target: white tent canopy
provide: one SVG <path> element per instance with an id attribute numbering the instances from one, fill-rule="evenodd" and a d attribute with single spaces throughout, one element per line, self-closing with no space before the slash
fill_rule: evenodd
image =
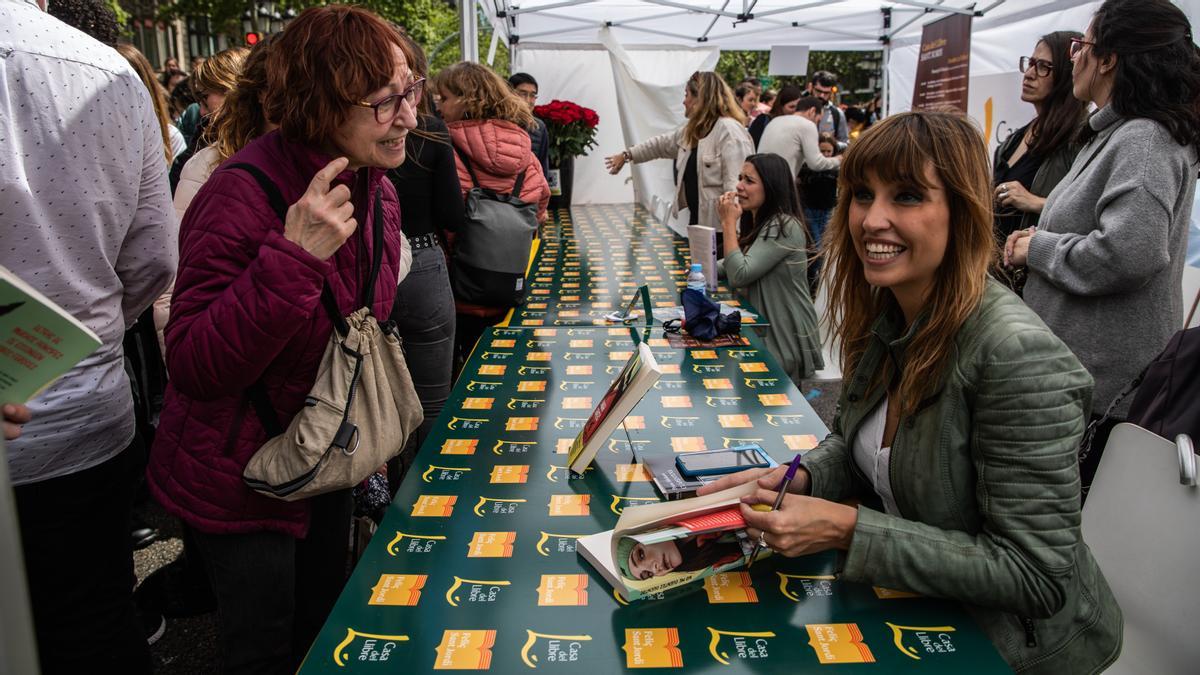
<path id="1" fill-rule="evenodd" d="M 576 162 L 575 203 L 619 203 L 637 200 L 661 215 L 671 194 L 671 162 L 648 162 L 614 177 L 605 174 L 602 157 L 682 124 L 682 85 L 694 70 L 714 68 L 720 50 L 768 50 L 774 45 L 801 45 L 816 50 L 883 50 L 885 108 L 893 113 L 910 107 L 922 26 L 950 14 L 973 15 L 969 114 L 976 119 L 992 146 L 1034 116 L 1033 108 L 1019 101 L 1018 57 L 1029 54 L 1040 35 L 1056 30 L 1084 30 L 1099 0 L 735 0 L 476 0 L 495 29 L 493 49 L 508 41 L 514 71 L 527 71 L 539 79 L 541 103 L 556 99 L 571 100 L 596 110 L 601 117 L 596 149 Z M 1195 19 L 1200 0 L 1176 0 Z"/>

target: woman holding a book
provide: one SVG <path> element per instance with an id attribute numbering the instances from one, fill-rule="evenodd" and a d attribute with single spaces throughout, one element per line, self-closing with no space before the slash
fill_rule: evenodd
<path id="1" fill-rule="evenodd" d="M 845 551 L 840 579 L 962 601 L 1015 672 L 1030 673 L 1097 672 L 1117 659 L 1123 627 L 1120 609 L 1080 533 L 1080 484 L 1076 451 L 1090 407 L 1092 379 L 1071 352 L 1021 300 L 987 274 L 995 259 L 989 162 L 982 137 L 965 117 L 944 113 L 905 113 L 887 118 L 861 135 L 842 163 L 838 202 L 827 234 L 829 295 L 844 353 L 845 384 L 832 434 L 807 454 L 778 511 L 757 512 L 750 505 L 773 505 L 784 468 L 737 473 L 701 490 L 702 494 L 757 479 L 758 488 L 741 507 L 751 535 L 783 555 L 795 556 L 833 549 Z"/>

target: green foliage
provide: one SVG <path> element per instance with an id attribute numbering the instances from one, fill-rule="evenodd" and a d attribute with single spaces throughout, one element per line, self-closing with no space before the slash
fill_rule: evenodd
<path id="1" fill-rule="evenodd" d="M 838 75 L 843 101 L 857 102 L 868 99 L 869 95 L 852 93 L 869 87 L 874 70 L 860 68 L 859 63 L 873 59 L 878 61 L 880 52 L 871 52 L 810 51 L 809 71 L 827 70 Z M 806 86 L 807 78 L 803 76 L 768 77 L 769 51 L 722 51 L 716 70 L 732 87 L 743 80 L 752 79 L 760 81 L 765 88 L 776 89 L 787 84 Z"/>

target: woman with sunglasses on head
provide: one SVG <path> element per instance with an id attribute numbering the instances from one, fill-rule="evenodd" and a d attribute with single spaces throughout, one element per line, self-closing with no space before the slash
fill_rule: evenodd
<path id="1" fill-rule="evenodd" d="M 1071 352 L 1022 301 L 987 274 L 998 253 L 993 239 L 990 169 L 983 137 L 967 118 L 954 113 L 912 112 L 885 117 L 850 146 L 841 167 L 838 201 L 827 235 L 826 283 L 837 340 L 843 347 L 844 386 L 831 433 L 805 456 L 778 510 L 760 513 L 753 505 L 774 503 L 784 468 L 736 473 L 701 489 L 702 494 L 756 480 L 758 489 L 743 499 L 742 513 L 751 536 L 788 557 L 832 550 L 842 551 L 840 579 L 962 602 L 1014 672 L 1050 675 L 1099 672 L 1118 656 L 1123 633 L 1120 609 L 1080 533 L 1079 473 L 1075 457 L 1090 401 L 1092 379 Z"/>
<path id="2" fill-rule="evenodd" d="M 391 310 L 405 246 L 396 194 L 385 173 L 405 160 L 405 138 L 416 123 L 409 45 L 390 24 L 361 8 L 332 5 L 304 10 L 270 46 L 266 59 L 265 116 L 280 127 L 251 141 L 214 171 L 187 208 L 180 230 L 180 261 L 166 334 L 169 383 L 147 475 L 151 492 L 167 511 L 184 521 L 195 533 L 219 608 L 219 637 L 225 672 L 294 673 L 345 582 L 352 501 L 350 488 L 290 502 L 253 492 L 242 479 L 243 469 L 267 439 L 262 408 L 266 405 L 283 429 L 305 405 L 334 328 L 330 314 L 348 315 L 368 301 L 374 317 L 386 317 Z M 252 405 L 247 389 L 263 392 Z M 322 296 L 337 306 L 325 311 Z"/>
<path id="3" fill-rule="evenodd" d="M 816 313 L 811 298 L 808 280 L 809 251 L 812 238 L 804 221 L 795 181 L 787 161 L 777 154 L 756 154 L 748 157 L 743 165 L 735 192 L 725 193 L 719 199 L 718 207 L 723 233 L 723 273 L 729 284 L 761 311 L 768 325 L 765 336 L 766 345 L 796 385 L 824 367 Z"/>
<path id="4" fill-rule="evenodd" d="M 1081 38 L 1082 34 L 1072 31 L 1056 31 L 1041 37 L 1030 56 L 1021 58 L 1019 64 L 1023 77 L 1020 99 L 1035 106 L 1036 116 L 1030 123 L 1017 129 L 997 148 L 993 161 L 993 179 L 996 209 L 994 224 L 998 243 L 1002 246 L 1011 232 L 1036 226 L 1047 196 L 1067 173 L 1078 151 L 1077 138 L 1086 117 L 1086 104 L 1073 96 L 1069 51 L 1071 38 Z M 1019 293 L 1024 283 L 1023 273 L 1000 271 L 1000 278 Z"/>
<path id="5" fill-rule="evenodd" d="M 1069 172 L 1047 198 L 1038 227 L 1013 232 L 1004 246 L 1007 264 L 1026 268 L 1025 300 L 1080 359 L 1097 382 L 1091 410 L 1097 426 L 1089 445 L 1080 449 L 1085 495 L 1112 426 L 1128 412 L 1128 399 L 1101 425 L 1099 421 L 1121 390 L 1162 350 L 1183 320 L 1181 277 L 1185 260 L 1187 230 L 1195 192 L 1200 142 L 1200 59 L 1187 16 L 1168 0 L 1107 0 L 1097 10 L 1083 38 L 1072 40 L 1073 95 L 1096 106 L 1084 129 L 1084 144 Z"/>
<path id="6" fill-rule="evenodd" d="M 395 487 L 443 408 L 451 389 L 454 351 L 455 311 L 445 252 L 446 233 L 458 231 L 463 225 L 464 205 L 454 152 L 446 123 L 434 114 L 423 86 L 418 90 L 417 127 L 408 135 L 406 158 L 401 166 L 388 172 L 400 200 L 403 228 L 412 249 L 412 264 L 409 274 L 399 286 L 390 318 L 395 321 L 404 343 L 406 359 L 416 391 L 424 409 L 424 421 L 411 440 L 406 453 L 400 457 L 396 471 L 389 471 L 388 479 Z M 429 70 L 424 51 L 405 33 L 415 60 L 412 67 L 414 78 L 424 78 Z"/>
<path id="7" fill-rule="evenodd" d="M 463 199 L 473 187 L 472 178 L 463 159 L 464 155 L 477 176 L 481 187 L 505 194 L 512 192 L 518 175 L 524 176 L 519 197 L 527 203 L 537 203 L 537 220 L 542 223 L 546 219 L 550 192 L 539 161 L 533 153 L 528 129 L 534 124 L 531 108 L 513 90 L 506 81 L 485 66 L 477 63 L 461 62 L 441 70 L 433 80 L 440 97 L 440 110 L 449 130 L 451 141 L 457 152 L 455 158 Z M 457 364 L 464 363 L 483 331 L 501 319 L 510 307 L 487 307 L 456 299 L 455 351 Z"/>
<path id="8" fill-rule="evenodd" d="M 720 195 L 735 189 L 745 157 L 753 153 L 753 145 L 744 125 L 745 114 L 737 102 L 732 91 L 717 73 L 707 71 L 699 71 L 692 74 L 685 85 L 683 104 L 686 123 L 673 131 L 657 136 L 605 159 L 606 166 L 612 174 L 618 173 L 626 162 L 640 163 L 657 159 L 674 159 L 676 179 L 672 217 L 677 216 L 684 207 L 688 209 L 689 223 L 711 227 L 719 234 L 721 230 L 717 210 L 717 201 Z"/>

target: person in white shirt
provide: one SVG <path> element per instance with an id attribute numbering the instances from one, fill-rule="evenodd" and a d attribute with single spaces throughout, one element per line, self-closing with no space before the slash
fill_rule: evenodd
<path id="1" fill-rule="evenodd" d="M 177 245 L 161 129 L 146 87 L 119 53 L 43 12 L 45 0 L 0 0 L 0 242 L 0 263 L 96 332 L 103 344 L 28 404 L 29 416 L 18 437 L 7 444 L 42 672 L 150 673 L 150 654 L 131 599 L 134 581 L 129 524 L 135 486 L 143 461 L 135 447 L 133 403 L 121 345 L 125 332 L 173 277 L 177 261 Z"/>
<path id="2" fill-rule="evenodd" d="M 796 111 L 794 115 L 782 115 L 775 119 L 766 127 L 758 147 L 758 153 L 776 153 L 788 162 L 793 176 L 797 175 L 801 167 L 806 165 L 815 171 L 834 169 L 840 166 L 841 157 L 824 157 L 820 151 L 818 141 L 819 134 L 816 122 L 819 118 L 822 102 L 814 97 L 804 97 L 797 102 Z"/>

